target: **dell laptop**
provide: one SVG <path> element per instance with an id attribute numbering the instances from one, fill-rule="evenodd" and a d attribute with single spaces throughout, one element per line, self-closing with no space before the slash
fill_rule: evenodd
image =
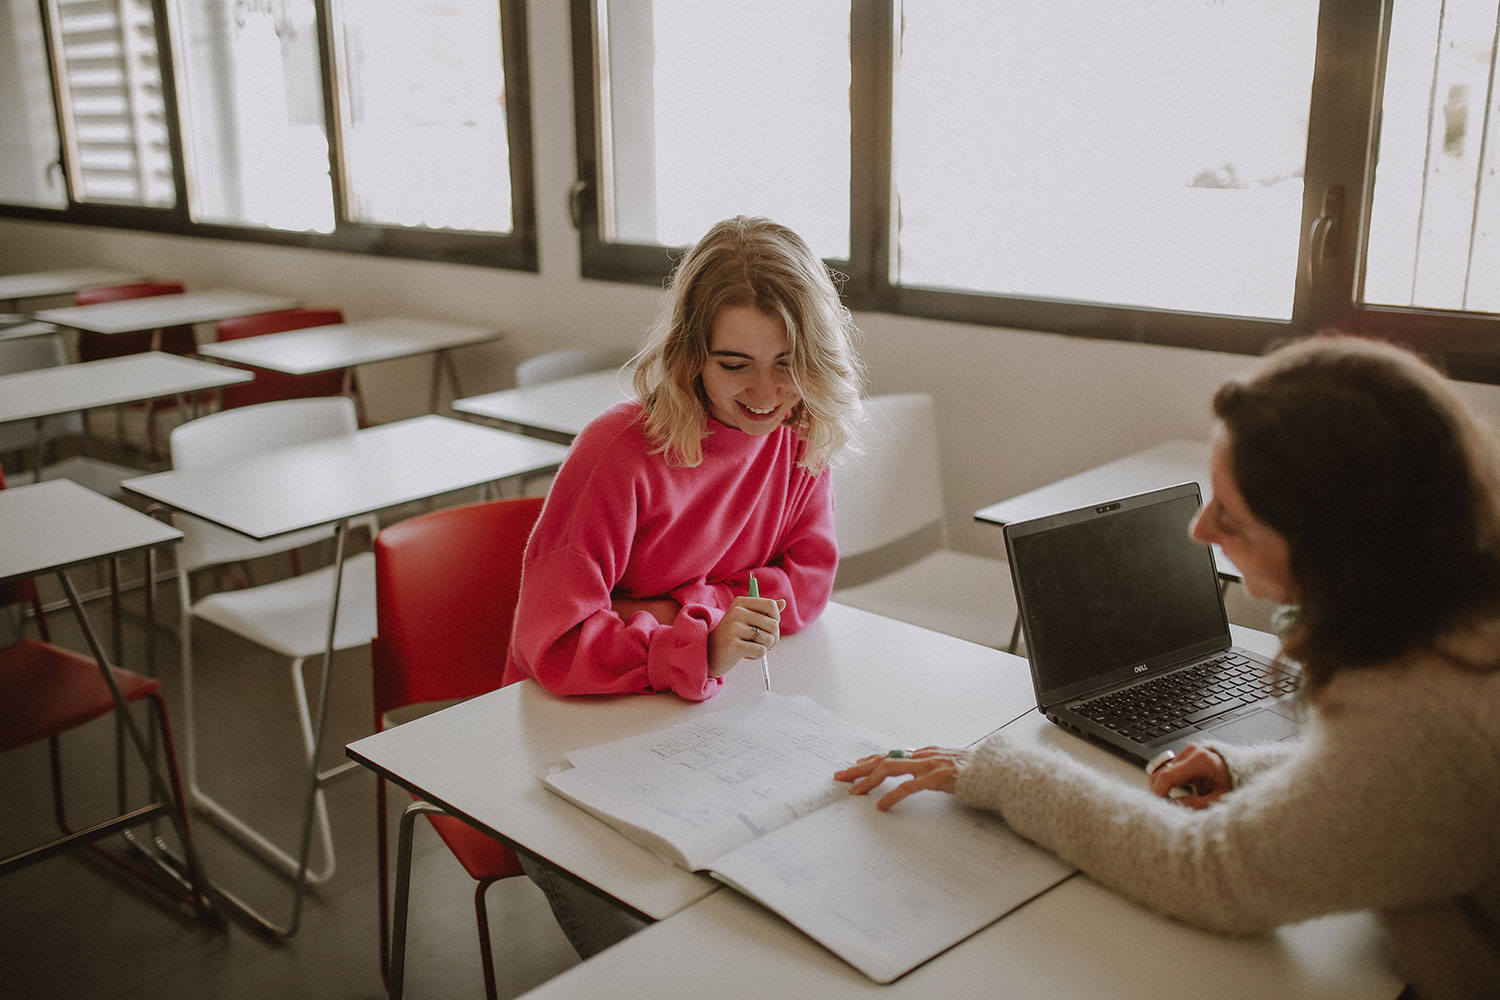
<path id="1" fill-rule="evenodd" d="M 1212 550 L 1189 537 L 1189 527 L 1201 504 L 1198 484 L 1188 483 L 1006 525 L 1004 535 L 1038 707 L 1053 723 L 1142 764 L 1160 752 L 1209 739 L 1243 743 L 1283 740 L 1300 729 L 1297 668 L 1233 646 Z"/>

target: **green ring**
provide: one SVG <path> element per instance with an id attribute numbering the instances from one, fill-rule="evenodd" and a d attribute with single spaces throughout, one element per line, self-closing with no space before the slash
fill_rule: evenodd
<path id="1" fill-rule="evenodd" d="M 892 749 L 887 752 L 886 757 L 892 759 L 903 759 L 909 756 L 908 751 L 900 749 Z"/>

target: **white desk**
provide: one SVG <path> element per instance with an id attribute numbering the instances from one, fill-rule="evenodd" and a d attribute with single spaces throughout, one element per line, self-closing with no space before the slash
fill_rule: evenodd
<path id="1" fill-rule="evenodd" d="M 0 582 L 49 573 L 56 574 L 85 639 L 116 704 L 118 717 L 148 774 L 154 802 L 151 807 L 133 811 L 106 825 L 128 835 L 130 826 L 155 821 L 162 815 L 169 819 L 186 854 L 185 873 L 167 864 L 165 855 L 140 853 L 159 867 L 163 887 L 180 885 L 188 901 L 195 901 L 206 916 L 213 913 L 208 894 L 211 889 L 203 875 L 188 828 L 181 822 L 171 786 L 164 780 L 154 752 L 143 737 L 111 671 L 106 656 L 67 572 L 73 566 L 142 551 L 181 540 L 178 530 L 66 480 L 53 480 L 0 491 Z M 50 855 L 62 846 L 58 842 L 34 854 L 33 861 Z"/>
<path id="2" fill-rule="evenodd" d="M 0 375 L 0 423 L 29 420 L 157 398 L 192 396 L 204 391 L 254 379 L 252 373 L 160 352 L 145 353 Z"/>
<path id="3" fill-rule="evenodd" d="M 689 703 L 673 695 L 559 698 L 530 681 L 518 683 L 348 745 L 349 756 L 508 843 L 545 858 L 650 918 L 665 919 L 714 891 L 720 884 L 706 875 L 688 873 L 666 863 L 545 788 L 538 779 L 572 750 L 662 728 L 730 705 L 764 691 L 757 663 L 745 661 L 729 673 L 722 691 L 704 703 Z M 1026 662 L 1009 654 L 833 603 L 812 627 L 778 642 L 772 684 L 780 694 L 805 694 L 844 719 L 883 734 L 900 747 L 936 742 L 967 746 L 1036 705 Z"/>
<path id="4" fill-rule="evenodd" d="M 268 451 L 229 463 L 198 469 L 165 472 L 124 481 L 123 486 L 148 498 L 259 540 L 322 525 L 336 525 L 334 586 L 327 644 L 323 659 L 304 802 L 302 834 L 289 921 L 279 926 L 240 903 L 241 910 L 275 937 L 286 938 L 296 933 L 306 890 L 315 796 L 326 776 L 317 770 L 326 718 L 338 599 L 349 520 L 362 515 L 559 465 L 565 447 L 433 414 L 361 430 L 356 433 Z"/>
<path id="5" fill-rule="evenodd" d="M 1293 998 L 1394 998 L 1402 988 L 1390 967 L 1381 931 L 1371 914 L 1338 915 L 1283 928 L 1264 938 L 1235 938 L 1204 932 L 1148 911 L 1080 874 L 1066 881 L 890 985 L 877 985 L 765 908 L 735 892 L 716 892 L 525 994 L 531 1000 L 619 994 L 624 983 L 656 998 L 693 998 L 703 995 L 703 969 L 711 970 L 715 996 L 730 1000 L 777 996 L 827 998 L 912 998 L 986 996 L 1043 997 L 1100 997 L 1151 1000 L 1172 996 L 1257 1000 Z M 1031 710 L 1005 727 L 1130 782 L 1144 781 L 1137 767 L 1063 731 Z M 1275 651 L 1273 637 L 1234 626 L 1236 643 L 1265 652 Z M 912 733 L 910 743 L 950 743 L 929 733 Z"/>
<path id="6" fill-rule="evenodd" d="M 1084 471 L 981 509 L 974 513 L 975 520 L 1001 525 L 1065 511 L 1184 482 L 1197 482 L 1205 504 L 1211 497 L 1209 444 L 1199 441 L 1171 440 L 1150 448 Z M 1241 581 L 1242 575 L 1237 566 L 1215 545 L 1213 552 L 1220 577 L 1226 580 Z"/>
<path id="7" fill-rule="evenodd" d="M 126 480 L 124 488 L 259 540 L 325 524 L 332 525 L 366 514 L 447 493 L 472 488 L 557 465 L 567 451 L 560 446 L 437 415 L 427 415 L 364 429 L 354 434 L 273 450 L 202 470 L 170 471 Z"/>
<path id="8" fill-rule="evenodd" d="M 145 276 L 136 271 L 96 268 L 80 268 L 0 275 L 0 302 L 17 303 L 24 299 L 73 294 L 84 289 L 133 283 L 145 280 Z"/>
<path id="9" fill-rule="evenodd" d="M 592 420 L 611 406 L 635 396 L 630 374 L 614 368 L 528 386 L 494 392 L 454 401 L 454 412 L 501 422 L 519 429 L 566 442 L 571 441 Z"/>
<path id="10" fill-rule="evenodd" d="M 877 985 L 784 921 L 735 891 L 717 892 L 671 918 L 648 927 L 525 994 L 526 1000 L 573 1000 L 580 997 L 649 996 L 658 1000 L 695 1000 L 710 993 L 718 1000 L 754 1000 L 777 996 L 834 1000 L 921 1000 L 986 997 L 1152 1000 L 1211 997 L 1215 1000 L 1391 1000 L 1402 988 L 1389 968 L 1379 928 L 1368 915 L 1331 917 L 1281 929 L 1269 938 L 1230 938 L 1201 931 L 1150 913 L 1079 874 L 890 984 Z"/>
<path id="11" fill-rule="evenodd" d="M 449 353 L 452 349 L 499 339 L 501 333 L 494 329 L 409 316 L 399 316 L 298 329 L 201 345 L 197 351 L 203 357 L 295 375 L 304 375 L 428 353 L 434 354 L 430 409 L 437 410 L 440 372 L 447 371 L 454 399 L 461 395 L 457 372 Z M 346 374 L 345 392 L 350 389 Z"/>
<path id="12" fill-rule="evenodd" d="M 101 334 L 118 334 L 174 326 L 213 322 L 223 319 L 293 308 L 299 305 L 299 300 L 291 297 L 228 289 L 162 295 L 77 306 L 40 310 L 34 314 L 35 320 Z"/>
<path id="13" fill-rule="evenodd" d="M 51 324 L 32 321 L 26 321 L 11 323 L 0 322 L 0 340 L 16 339 L 27 337 L 59 332 L 58 328 Z"/>

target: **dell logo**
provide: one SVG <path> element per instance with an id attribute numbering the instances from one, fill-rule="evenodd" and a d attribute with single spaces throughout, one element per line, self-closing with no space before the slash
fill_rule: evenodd
<path id="1" fill-rule="evenodd" d="M 1144 673 L 1147 669 L 1147 665 L 1139 665 L 1133 668 L 1133 674 L 1139 674 Z"/>

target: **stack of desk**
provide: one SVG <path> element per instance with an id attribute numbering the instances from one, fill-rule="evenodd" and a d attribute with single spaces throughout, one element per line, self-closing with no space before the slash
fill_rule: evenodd
<path id="1" fill-rule="evenodd" d="M 219 320 L 292 308 L 300 304 L 297 298 L 229 289 L 220 289 L 122 300 L 82 306 L 71 306 L 37 311 L 33 319 L 59 326 L 108 335 L 122 334 L 150 330 L 158 331 L 158 337 L 153 339 L 152 350 L 159 349 L 159 331 L 165 327 L 215 322 Z"/>
<path id="2" fill-rule="evenodd" d="M 82 290 L 114 285 L 130 284 L 145 279 L 139 272 L 99 268 L 79 268 L 0 275 L 0 302 L 13 310 L 22 300 L 70 295 Z"/>
<path id="3" fill-rule="evenodd" d="M 635 396 L 629 375 L 614 368 L 532 385 L 456 400 L 453 405 L 454 412 L 497 422 L 529 434 L 565 443 L 570 442 L 596 417 L 611 406 Z"/>
<path id="4" fill-rule="evenodd" d="M 350 372 L 359 365 L 429 353 L 434 354 L 429 409 L 437 412 L 441 374 L 447 373 L 454 400 L 462 394 L 456 368 L 449 353 L 456 348 L 499 339 L 500 332 L 489 328 L 404 316 L 398 316 L 291 330 L 199 346 L 198 354 L 218 360 L 294 375 L 305 375 L 347 368 Z M 350 392 L 347 375 L 344 392 Z"/>

